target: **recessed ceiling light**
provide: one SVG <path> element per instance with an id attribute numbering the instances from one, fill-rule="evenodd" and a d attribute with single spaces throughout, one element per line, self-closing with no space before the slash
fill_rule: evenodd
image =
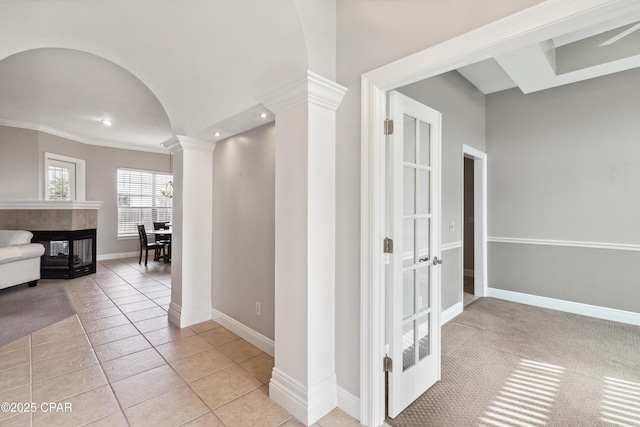
<path id="1" fill-rule="evenodd" d="M 263 118 L 263 119 L 268 117 L 268 114 L 263 112 L 263 113 L 260 114 L 260 117 Z"/>
<path id="2" fill-rule="evenodd" d="M 215 131 L 214 136 L 217 137 L 221 136 L 220 132 L 216 132 Z"/>
<path id="3" fill-rule="evenodd" d="M 101 122 L 106 126 L 111 126 L 113 123 L 113 121 L 108 119 L 102 119 Z"/>

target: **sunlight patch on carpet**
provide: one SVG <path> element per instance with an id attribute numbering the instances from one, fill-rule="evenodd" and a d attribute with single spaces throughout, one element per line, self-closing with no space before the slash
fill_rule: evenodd
<path id="1" fill-rule="evenodd" d="M 550 409 L 555 401 L 565 368 L 545 363 L 530 360 L 522 359 L 517 367 L 506 380 L 499 394 L 491 403 L 484 415 L 479 420 L 486 425 L 499 427 L 508 426 L 533 427 L 547 425 Z"/>
<path id="2" fill-rule="evenodd" d="M 604 382 L 604 396 L 601 405 L 601 420 L 608 424 L 626 427 L 635 427 L 640 426 L 640 384 L 638 383 L 609 377 L 605 377 Z"/>

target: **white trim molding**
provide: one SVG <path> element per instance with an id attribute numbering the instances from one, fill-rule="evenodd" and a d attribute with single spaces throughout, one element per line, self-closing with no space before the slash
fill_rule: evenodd
<path id="1" fill-rule="evenodd" d="M 441 325 L 444 325 L 458 315 L 462 313 L 464 309 L 464 305 L 462 301 L 461 301 L 446 309 L 441 312 Z"/>
<path id="2" fill-rule="evenodd" d="M 465 196 L 464 185 L 465 181 L 464 174 L 464 158 L 472 158 L 474 167 L 474 195 L 473 199 L 474 233 L 473 251 L 474 265 L 473 278 L 474 276 L 474 295 L 478 297 L 482 297 L 487 295 L 488 272 L 488 258 L 487 239 L 488 227 L 487 223 L 488 189 L 487 183 L 488 165 L 487 153 L 467 144 L 463 144 L 462 149 L 462 162 L 461 169 L 462 173 L 461 180 L 461 206 L 464 206 L 464 200 Z M 464 255 L 460 259 L 460 267 L 464 272 Z M 465 225 L 465 221 L 462 221 L 461 230 L 462 236 L 464 236 Z M 465 218 L 464 207 L 461 212 L 461 217 Z"/>
<path id="3" fill-rule="evenodd" d="M 140 253 L 139 251 L 132 251 L 134 252 L 113 253 L 105 254 L 101 254 L 97 255 L 96 259 L 98 262 L 102 261 L 118 259 L 127 258 L 138 257 Z"/>
<path id="4" fill-rule="evenodd" d="M 557 299 L 516 292 L 493 288 L 489 288 L 489 297 L 550 309 L 576 314 L 634 325 L 640 326 L 640 313 L 632 312 L 599 306 L 592 305 Z"/>
<path id="5" fill-rule="evenodd" d="M 337 386 L 337 406 L 342 410 L 357 420 L 360 415 L 360 398 L 354 395 L 341 387 Z"/>
<path id="6" fill-rule="evenodd" d="M 308 388 L 283 372 L 274 367 L 272 373 L 272 377 L 269 386 L 269 395 L 274 401 L 282 406 L 298 419 L 307 425 L 311 425 L 323 416 L 328 413 L 337 406 L 337 389 L 336 376 L 332 375 L 314 386 Z"/>
<path id="7" fill-rule="evenodd" d="M 172 154 L 182 150 L 187 151 L 198 151 L 206 154 L 210 154 L 214 152 L 217 142 L 217 141 L 202 140 L 181 135 L 178 135 L 162 143 L 163 146 Z"/>
<path id="8" fill-rule="evenodd" d="M 102 202 L 100 201 L 46 201 L 42 200 L 38 201 L 28 201 L 0 201 L 0 210 L 96 210 L 100 209 Z"/>
<path id="9" fill-rule="evenodd" d="M 211 319 L 260 349 L 273 357 L 275 353 L 275 341 L 265 336 L 218 310 L 212 307 L 211 312 Z"/>
<path id="10" fill-rule="evenodd" d="M 306 76 L 290 84 L 276 88 L 276 89 L 260 98 L 262 104 L 277 115 L 294 107 L 308 103 L 314 104 L 331 110 L 336 111 L 348 89 L 333 81 L 308 70 Z"/>
<path id="11" fill-rule="evenodd" d="M 463 247 L 462 246 L 462 242 L 460 241 L 456 241 L 458 242 L 453 242 L 441 245 L 441 252 L 442 252 L 459 248 Z"/>
<path id="12" fill-rule="evenodd" d="M 489 237 L 487 241 L 494 243 L 526 244 L 531 245 L 557 246 L 568 247 L 615 250 L 634 251 L 640 251 L 640 245 L 636 244 L 627 244 L 611 243 L 597 242 L 575 241 L 553 240 L 540 239 L 520 238 L 496 237 Z"/>
<path id="13" fill-rule="evenodd" d="M 0 126 L 3 126 L 36 131 L 59 137 L 88 145 L 102 146 L 109 148 L 122 149 L 147 152 L 159 153 L 166 154 L 166 151 L 158 145 L 158 147 L 148 146 L 134 146 L 126 144 L 103 140 L 95 140 L 83 137 L 48 126 L 27 122 L 3 119 L 0 119 Z"/>
<path id="14" fill-rule="evenodd" d="M 169 306 L 168 317 L 170 322 L 182 328 L 206 321 L 211 319 L 211 303 L 209 302 L 199 304 L 195 306 L 189 307 L 186 309 L 171 301 Z"/>

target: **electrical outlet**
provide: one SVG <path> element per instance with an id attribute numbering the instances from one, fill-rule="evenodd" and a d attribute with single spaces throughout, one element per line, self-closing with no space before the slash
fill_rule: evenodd
<path id="1" fill-rule="evenodd" d="M 261 315 L 261 304 L 260 302 L 256 302 L 256 306 L 255 311 L 256 309 L 256 315 Z"/>

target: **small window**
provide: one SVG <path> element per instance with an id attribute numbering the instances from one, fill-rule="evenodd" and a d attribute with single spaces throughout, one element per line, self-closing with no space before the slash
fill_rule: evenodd
<path id="1" fill-rule="evenodd" d="M 137 224 L 144 224 L 147 230 L 153 230 L 153 222 L 171 222 L 172 214 L 172 199 L 162 194 L 162 190 L 166 190 L 172 181 L 172 175 L 158 172 L 119 168 L 117 180 L 118 218 L 118 237 L 137 236 Z"/>
<path id="2" fill-rule="evenodd" d="M 55 154 L 51 153 L 45 153 L 45 169 L 44 174 L 45 178 L 44 199 L 54 201 L 85 201 L 85 161 L 83 160 Z"/>

